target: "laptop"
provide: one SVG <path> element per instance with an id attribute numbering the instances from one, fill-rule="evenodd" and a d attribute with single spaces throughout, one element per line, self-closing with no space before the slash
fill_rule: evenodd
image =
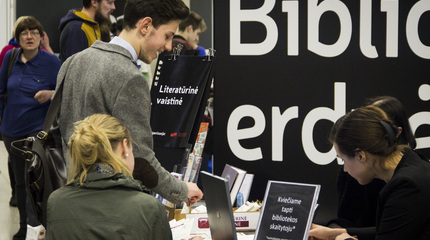
<path id="1" fill-rule="evenodd" d="M 245 236 L 237 235 L 234 219 L 228 184 L 228 180 L 201 170 L 200 174 L 207 211 L 212 240 L 230 240 L 253 239 L 253 236 Z"/>

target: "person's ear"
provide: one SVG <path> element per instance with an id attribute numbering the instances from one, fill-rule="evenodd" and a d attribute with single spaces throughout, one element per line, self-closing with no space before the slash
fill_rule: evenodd
<path id="1" fill-rule="evenodd" d="M 396 135 L 396 139 L 397 137 L 398 139 L 401 134 L 403 129 L 401 128 L 403 127 L 398 127 L 398 131 Z"/>
<path id="2" fill-rule="evenodd" d="M 367 157 L 364 151 L 360 150 L 357 149 L 356 152 L 356 156 L 359 161 L 366 161 L 367 159 Z"/>
<path id="3" fill-rule="evenodd" d="M 99 5 L 100 1 L 95 0 L 91 0 L 91 6 L 97 9 Z"/>
<path id="4" fill-rule="evenodd" d="M 127 156 L 127 149 L 128 141 L 125 137 L 121 142 L 120 144 L 121 152 L 121 156 L 124 158 L 128 157 Z"/>
<path id="5" fill-rule="evenodd" d="M 186 26 L 188 27 L 186 28 L 188 33 L 191 33 L 193 30 L 193 26 L 192 25 L 188 25 L 190 26 Z"/>
<path id="6" fill-rule="evenodd" d="M 152 22 L 152 18 L 150 17 L 146 17 L 142 19 L 141 19 L 138 24 L 139 25 L 138 27 L 141 34 L 145 35 L 149 32 L 151 27 L 153 27 Z"/>

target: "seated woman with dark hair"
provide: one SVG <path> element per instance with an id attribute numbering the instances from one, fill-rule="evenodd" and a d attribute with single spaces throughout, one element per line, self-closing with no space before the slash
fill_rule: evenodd
<path id="1" fill-rule="evenodd" d="M 343 171 L 343 165 L 339 171 L 337 183 L 338 199 L 338 218 L 329 222 L 328 226 L 333 227 L 366 227 L 375 226 L 377 198 L 380 191 L 386 184 L 383 180 L 375 179 L 366 185 L 361 185 L 350 175 L 346 172 Z M 376 106 L 383 110 L 392 121 L 396 125 L 401 128 L 401 132 L 397 139 L 399 143 L 408 145 L 414 150 L 416 146 L 416 141 L 410 125 L 405 107 L 397 98 L 390 96 L 380 96 L 378 97 L 370 98 L 366 100 L 366 105 L 371 105 Z"/>
<path id="2" fill-rule="evenodd" d="M 172 239 L 171 232 L 164 206 L 151 195 L 144 192 L 141 183 L 131 178 L 134 167 L 134 158 L 132 150 L 132 141 L 129 130 L 114 117 L 104 114 L 95 114 L 82 121 L 77 122 L 68 144 L 71 163 L 68 184 L 52 193 L 49 197 L 47 211 L 47 232 L 46 239 L 145 239 Z"/>
<path id="3" fill-rule="evenodd" d="M 430 239 L 430 189 L 428 185 L 430 181 L 430 163 L 421 159 L 408 145 L 400 143 L 399 138 L 401 128 L 395 125 L 389 118 L 386 113 L 376 106 L 368 106 L 354 110 L 338 120 L 332 129 L 330 139 L 336 150 L 338 157 L 344 160 L 344 171 L 349 173 L 353 177 L 362 185 L 366 185 L 376 178 L 383 180 L 386 184 L 379 194 L 376 215 L 376 227 L 362 228 L 329 228 L 318 225 L 313 225 L 309 233 L 310 239 L 316 240 L 321 239 L 362 239 L 410 239 L 419 240 Z"/>

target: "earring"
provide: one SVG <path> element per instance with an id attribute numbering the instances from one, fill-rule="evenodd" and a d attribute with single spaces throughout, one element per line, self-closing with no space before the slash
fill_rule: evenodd
<path id="1" fill-rule="evenodd" d="M 130 157 L 129 156 L 128 152 L 127 154 L 126 152 L 126 158 Z"/>

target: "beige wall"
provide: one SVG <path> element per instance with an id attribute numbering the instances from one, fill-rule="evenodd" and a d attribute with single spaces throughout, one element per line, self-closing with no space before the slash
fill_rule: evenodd
<path id="1" fill-rule="evenodd" d="M 11 34 L 12 30 L 15 20 L 15 0 L 0 0 L 0 46 L 4 46 L 8 44 L 9 39 L 11 38 Z"/>

